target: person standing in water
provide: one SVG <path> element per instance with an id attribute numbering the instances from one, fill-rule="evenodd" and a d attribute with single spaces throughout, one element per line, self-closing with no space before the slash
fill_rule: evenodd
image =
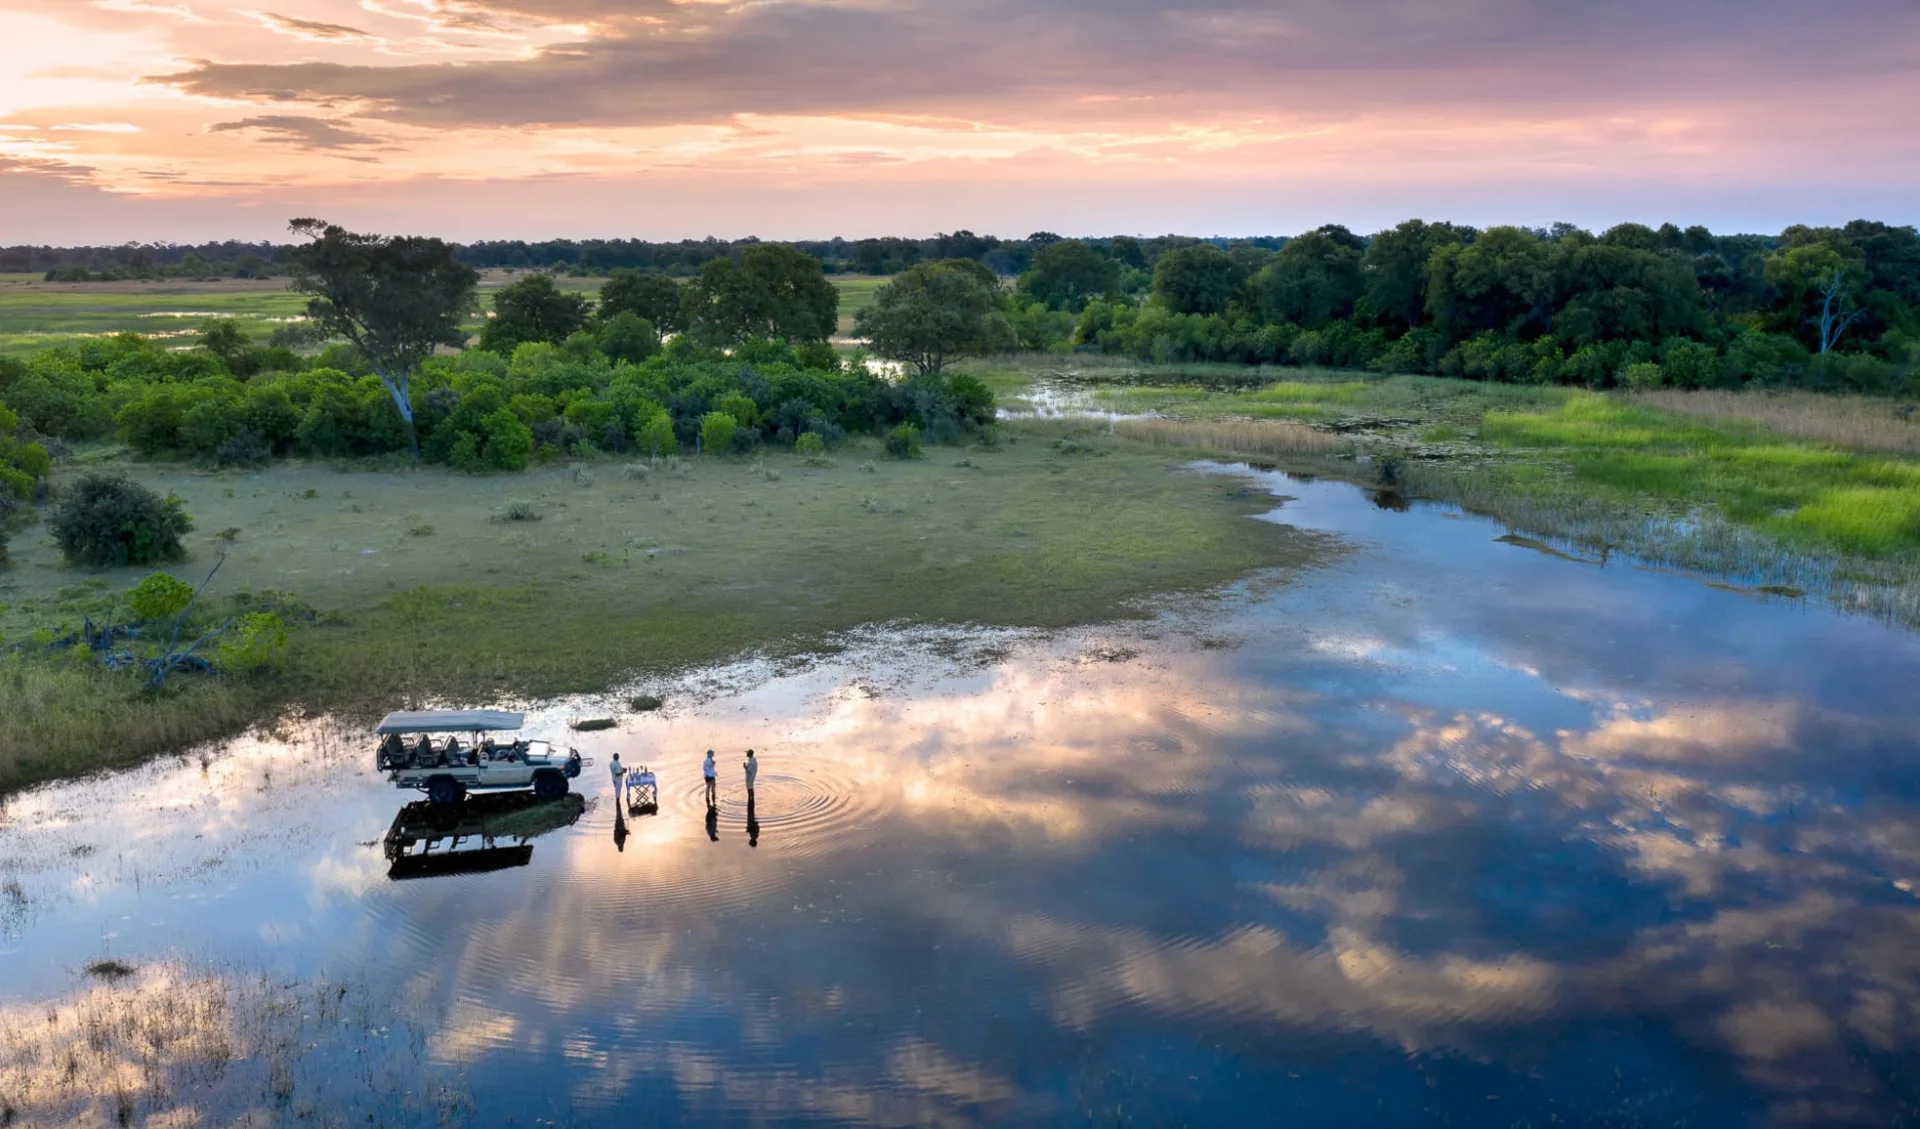
<path id="1" fill-rule="evenodd" d="M 708 749 L 703 764 L 706 803 L 710 811 L 717 805 L 717 782 L 715 756 L 713 749 Z"/>
<path id="2" fill-rule="evenodd" d="M 755 756 L 754 750 L 750 749 L 746 751 L 746 758 L 743 764 L 747 789 L 750 801 L 754 791 L 758 765 Z"/>
<path id="3" fill-rule="evenodd" d="M 624 781 L 624 770 L 617 752 L 613 755 L 610 765 L 610 771 L 613 785 L 614 799 L 617 806 L 621 801 L 622 791 Z"/>

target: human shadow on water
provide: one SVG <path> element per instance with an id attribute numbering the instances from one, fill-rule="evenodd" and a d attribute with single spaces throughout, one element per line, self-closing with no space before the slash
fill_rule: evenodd
<path id="1" fill-rule="evenodd" d="M 718 810 L 716 806 L 709 805 L 706 812 L 705 827 L 711 841 L 718 842 Z"/>
<path id="2" fill-rule="evenodd" d="M 755 794 L 750 790 L 748 794 L 747 815 L 747 828 L 750 847 L 757 848 L 760 834 L 760 824 L 757 817 Z"/>
<path id="3" fill-rule="evenodd" d="M 617 804 L 615 810 L 615 823 L 613 835 L 617 851 L 623 853 L 625 843 L 630 833 L 625 821 L 625 817 Z"/>

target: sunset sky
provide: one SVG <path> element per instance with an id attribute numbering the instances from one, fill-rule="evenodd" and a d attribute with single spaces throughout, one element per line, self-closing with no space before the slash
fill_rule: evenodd
<path id="1" fill-rule="evenodd" d="M 372 230 L 426 232 L 456 238 L 925 235 L 964 227 L 983 232 L 1283 234 L 1331 221 L 1370 231 L 1413 215 L 1473 223 L 1703 222 L 1720 230 L 1777 230 L 1786 223 L 1920 219 L 1920 7 L 1911 0 L 518 0 L 0 0 L 0 244 L 282 237 L 287 217 L 309 213 Z"/>

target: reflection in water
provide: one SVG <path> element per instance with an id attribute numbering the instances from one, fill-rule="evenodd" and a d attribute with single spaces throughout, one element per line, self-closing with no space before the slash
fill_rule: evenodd
<path id="1" fill-rule="evenodd" d="M 1350 537 L 1355 553 L 1282 589 L 1259 585 L 1131 627 L 1040 636 L 953 630 L 873 632 L 814 662 L 753 661 L 687 676 L 675 717 L 646 716 L 593 739 L 665 774 L 657 818 L 594 807 L 517 870 L 388 884 L 378 840 L 391 794 L 321 727 L 196 763 L 11 798 L 0 847 L 24 908 L 8 917 L 0 1025 L 90 996 L 74 965 L 100 951 L 106 921 L 114 953 L 227 954 L 292 978 L 354 968 L 374 995 L 425 1009 L 429 1068 L 462 1072 L 489 1118 L 615 1124 L 640 1107 L 667 1121 L 869 1124 L 1272 1123 L 1278 1110 L 1303 1123 L 1883 1123 L 1920 1101 L 1905 1061 L 1920 1021 L 1920 728 L 1907 706 L 1920 663 L 1915 636 L 1623 565 L 1560 560 L 1435 506 L 1385 511 L 1352 487 L 1258 476 L 1294 498 L 1273 517 Z M 746 796 L 706 799 L 696 767 L 661 751 L 763 741 L 774 729 L 782 753 Z M 712 852 L 723 819 L 756 849 Z M 534 724 L 598 707 L 553 702 Z M 157 1085 L 136 1112 L 172 1108 Z"/>

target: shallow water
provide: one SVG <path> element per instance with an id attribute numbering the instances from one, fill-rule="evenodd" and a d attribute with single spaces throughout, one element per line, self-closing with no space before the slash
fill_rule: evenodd
<path id="1" fill-rule="evenodd" d="M 577 825 L 538 839 L 525 867 L 393 882 L 377 841 L 405 799 L 371 772 L 372 746 L 323 724 L 8 801 L 0 844 L 9 892 L 0 897 L 0 1031 L 93 989 L 79 967 L 107 955 L 147 969 L 168 956 L 249 975 L 350 981 L 407 1012 L 419 1064 L 464 1086 L 473 1123 L 1220 1124 L 1898 1124 L 1920 1101 L 1910 1064 L 1920 998 L 1920 725 L 1911 712 L 1920 638 L 1870 621 L 1612 561 L 1604 567 L 1499 539 L 1504 529 L 1440 506 L 1383 509 L 1356 487 L 1236 468 L 1248 486 L 1289 496 L 1268 519 L 1343 535 L 1351 553 L 1284 586 L 1266 577 L 1135 624 L 1063 634 L 873 630 L 809 661 L 740 663 L 660 688 L 669 708 L 572 741 L 595 760 L 580 784 L 596 801 Z M 617 820 L 603 766 L 612 751 L 661 773 L 661 814 Z M 697 761 L 708 745 L 721 750 L 722 798 L 711 833 L 703 817 Z M 560 736 L 567 717 L 608 713 L 603 701 L 545 704 L 530 727 Z M 750 834 L 739 752 L 751 745 L 763 757 Z"/>

